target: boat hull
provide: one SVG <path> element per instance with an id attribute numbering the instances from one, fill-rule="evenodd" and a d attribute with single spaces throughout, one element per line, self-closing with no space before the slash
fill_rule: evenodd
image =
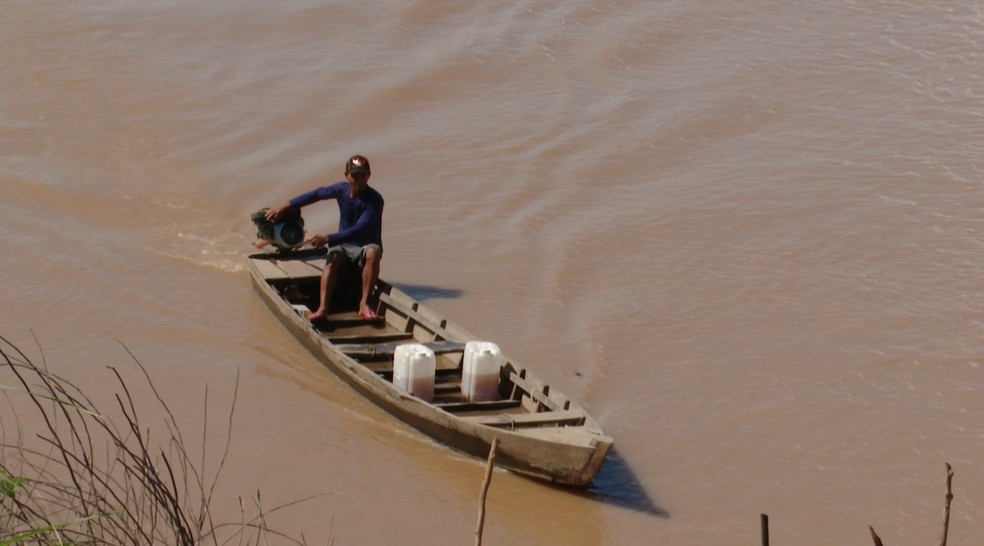
<path id="1" fill-rule="evenodd" d="M 257 260 L 268 260 L 267 255 L 251 258 L 250 269 L 253 285 L 265 303 L 290 333 L 329 369 L 363 396 L 398 419 L 437 441 L 458 451 L 483 459 L 488 455 L 493 440 L 498 439 L 495 464 L 513 471 L 558 483 L 575 486 L 587 486 L 598 471 L 613 443 L 612 439 L 604 435 L 594 421 L 585 413 L 577 426 L 523 427 L 511 429 L 481 423 L 498 416 L 482 414 L 464 417 L 417 398 L 397 388 L 380 374 L 353 358 L 303 316 L 273 285 L 267 267 L 257 267 Z M 395 288 L 380 281 L 381 289 L 389 300 L 405 300 L 414 306 L 414 313 L 421 312 L 420 304 Z M 478 339 L 456 326 L 453 330 L 458 342 Z M 565 415 L 581 409 L 564 398 L 560 398 L 567 407 L 563 411 Z M 447 321 L 431 327 L 444 333 L 449 332 Z M 520 414 L 515 418 L 528 418 L 528 414 Z M 498 419 L 513 419 L 507 415 Z"/>

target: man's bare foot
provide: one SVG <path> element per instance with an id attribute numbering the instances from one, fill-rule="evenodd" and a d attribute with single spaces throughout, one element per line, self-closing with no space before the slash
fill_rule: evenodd
<path id="1" fill-rule="evenodd" d="M 261 240 L 257 240 L 252 243 L 255 248 L 260 249 L 265 247 L 269 245 L 270 243 L 269 241 Z"/>
<path id="2" fill-rule="evenodd" d="M 379 315 L 373 310 L 367 306 L 364 305 L 360 306 L 359 316 L 364 320 L 370 321 L 380 319 Z"/>
<path id="3" fill-rule="evenodd" d="M 307 318 L 312 322 L 320 320 L 325 319 L 328 313 L 324 310 L 320 309 L 310 314 Z"/>

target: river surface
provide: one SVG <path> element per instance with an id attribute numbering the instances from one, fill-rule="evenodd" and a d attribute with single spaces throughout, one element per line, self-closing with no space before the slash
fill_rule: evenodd
<path id="1" fill-rule="evenodd" d="M 939 542 L 947 461 L 955 468 L 949 545 L 981 544 L 984 533 L 984 7 L 968 0 L 695 1 L 424 1 L 4 0 L 0 12 L 0 334 L 100 398 L 117 392 L 107 365 L 134 371 L 127 349 L 142 362 L 190 437 L 200 433 L 206 387 L 211 428 L 221 429 L 239 382 L 228 463 L 219 478 L 217 509 L 260 491 L 266 508 L 319 494 L 271 515 L 271 526 L 318 544 L 473 544 L 484 464 L 436 445 L 368 403 L 331 375 L 285 331 L 253 292 L 243 260 L 254 236 L 249 213 L 340 178 L 346 157 L 361 152 L 373 162 L 372 184 L 386 197 L 384 276 L 529 366 L 588 409 L 617 443 L 615 452 L 588 493 L 577 494 L 503 471 L 492 477 L 484 535 L 486 544 L 675 545 L 759 544 L 759 514 L 769 514 L 773 544 L 866 544 L 871 524 L 890 546 Z M 304 209 L 309 231 L 331 232 L 338 215 L 330 202 Z M 205 446 L 218 456 L 225 442 L 220 434 Z"/>

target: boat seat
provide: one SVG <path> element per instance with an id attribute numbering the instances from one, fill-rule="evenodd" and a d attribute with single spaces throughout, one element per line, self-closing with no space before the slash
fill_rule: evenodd
<path id="1" fill-rule="evenodd" d="M 288 259 L 278 259 L 274 254 L 262 260 L 258 259 L 253 262 L 267 280 L 281 280 L 315 278 L 321 277 L 325 257 L 314 255 L 298 259 L 294 258 Z"/>
<path id="2" fill-rule="evenodd" d="M 487 426 L 510 428 L 518 428 L 548 425 L 567 426 L 584 424 L 585 416 L 582 411 L 564 410 L 533 413 L 505 414 L 470 416 L 465 416 L 461 418 Z"/>
<path id="3" fill-rule="evenodd" d="M 326 316 L 325 320 L 330 325 L 336 328 L 364 325 L 370 325 L 383 323 L 385 319 L 382 316 L 375 319 L 366 319 L 360 316 L 357 310 L 348 312 L 332 313 Z"/>
<path id="4" fill-rule="evenodd" d="M 500 400 L 477 402 L 469 402 L 465 401 L 457 402 L 435 402 L 433 405 L 451 413 L 455 413 L 475 411 L 487 411 L 516 408 L 522 404 L 520 400 L 507 399 L 505 400 Z"/>
<path id="5" fill-rule="evenodd" d="M 391 360 L 395 357 L 395 353 L 398 343 L 380 343 L 358 344 L 335 344 L 339 349 L 347 355 L 357 360 Z M 436 354 L 444 354 L 458 352 L 463 352 L 465 344 L 451 341 L 436 341 L 419 343 L 429 348 Z"/>
<path id="6" fill-rule="evenodd" d="M 435 390 L 445 390 L 443 391 L 455 390 L 460 391 L 459 383 L 455 382 L 456 379 L 460 380 L 460 370 L 453 368 L 437 368 L 435 371 Z M 392 380 L 393 370 L 392 362 L 383 366 L 364 365 L 368 369 L 388 380 Z"/>
<path id="7" fill-rule="evenodd" d="M 333 344 L 337 344 L 380 343 L 413 340 L 413 334 L 406 332 L 382 332 L 378 333 L 368 333 L 344 335 L 333 335 L 327 334 L 326 336 Z"/>

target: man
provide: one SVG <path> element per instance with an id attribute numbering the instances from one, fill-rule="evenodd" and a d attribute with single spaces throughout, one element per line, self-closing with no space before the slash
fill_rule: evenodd
<path id="1" fill-rule="evenodd" d="M 312 322 L 326 317 L 331 296 L 338 279 L 340 269 L 350 264 L 361 269 L 362 281 L 362 291 L 358 315 L 365 320 L 374 320 L 379 317 L 368 305 L 368 296 L 377 282 L 383 249 L 381 237 L 384 200 L 379 192 L 369 186 L 368 181 L 371 173 L 369 162 L 363 155 L 354 155 L 347 161 L 345 168 L 345 180 L 298 195 L 282 206 L 271 209 L 266 215 L 267 220 L 275 222 L 292 208 L 300 208 L 321 200 L 335 199 L 338 204 L 340 217 L 338 231 L 327 235 L 315 235 L 306 241 L 316 247 L 328 247 L 327 260 L 320 282 L 320 304 L 318 309 L 308 317 Z"/>

